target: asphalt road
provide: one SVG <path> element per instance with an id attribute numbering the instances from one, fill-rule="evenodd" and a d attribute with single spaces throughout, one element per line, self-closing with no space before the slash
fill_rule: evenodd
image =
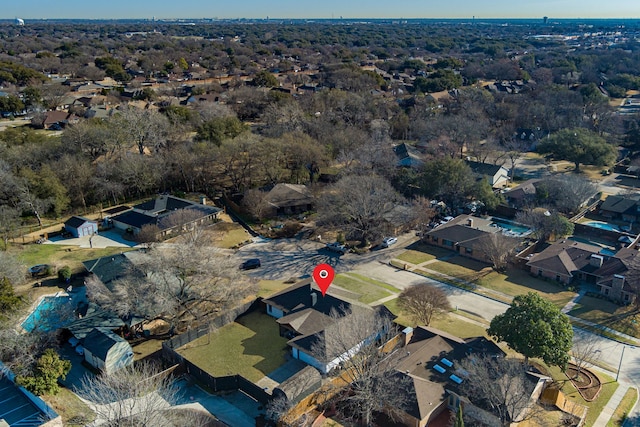
<path id="1" fill-rule="evenodd" d="M 490 321 L 495 316 L 502 313 L 508 308 L 507 304 L 439 282 L 423 277 L 411 272 L 399 270 L 387 264 L 389 260 L 405 250 L 405 247 L 417 239 L 412 235 L 399 236 L 399 243 L 389 248 L 374 250 L 365 255 L 347 254 L 340 256 L 325 249 L 323 243 L 306 240 L 269 240 L 248 245 L 240 249 L 238 254 L 242 260 L 250 258 L 261 258 L 262 267 L 247 273 L 255 277 L 267 279 L 287 279 L 293 277 L 306 277 L 311 275 L 315 266 L 320 263 L 327 263 L 333 266 L 337 273 L 352 271 L 382 281 L 400 289 L 426 282 L 438 287 L 446 292 L 453 307 Z M 624 385 L 637 387 L 640 383 L 640 348 L 623 344 L 583 330 L 574 328 L 574 342 L 585 340 L 594 340 L 593 353 L 595 360 L 608 367 L 609 375 L 620 367 L 619 382 Z M 630 415 L 624 427 L 640 426 L 640 414 L 636 407 Z"/>

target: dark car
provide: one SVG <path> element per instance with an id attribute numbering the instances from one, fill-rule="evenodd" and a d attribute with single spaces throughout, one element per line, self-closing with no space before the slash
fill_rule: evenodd
<path id="1" fill-rule="evenodd" d="M 261 264 L 260 259 L 255 258 L 253 259 L 249 259 L 243 262 L 240 267 L 243 270 L 248 270 L 258 268 L 262 265 Z"/>

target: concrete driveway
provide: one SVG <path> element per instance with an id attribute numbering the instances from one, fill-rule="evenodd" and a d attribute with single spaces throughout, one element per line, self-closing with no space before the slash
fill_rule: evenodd
<path id="1" fill-rule="evenodd" d="M 118 247 L 125 247 L 129 248 L 138 246 L 137 242 L 124 239 L 123 234 L 117 230 L 112 229 L 112 230 L 103 231 L 93 236 L 86 236 L 78 238 L 65 238 L 61 236 L 56 236 L 44 242 L 43 244 L 50 244 L 70 246 L 77 246 L 81 248 L 95 248 Z"/>

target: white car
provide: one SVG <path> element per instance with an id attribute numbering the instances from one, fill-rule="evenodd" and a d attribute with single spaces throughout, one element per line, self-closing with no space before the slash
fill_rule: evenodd
<path id="1" fill-rule="evenodd" d="M 396 237 L 387 237 L 383 239 L 382 243 L 382 247 L 386 248 L 398 242 Z"/>
<path id="2" fill-rule="evenodd" d="M 340 254 L 344 254 L 347 252 L 347 248 L 343 245 L 337 242 L 332 242 L 334 243 L 330 243 L 326 244 L 326 248 L 331 251 L 336 252 Z"/>

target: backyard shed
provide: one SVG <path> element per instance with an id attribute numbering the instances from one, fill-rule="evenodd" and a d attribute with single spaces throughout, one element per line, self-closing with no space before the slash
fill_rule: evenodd
<path id="1" fill-rule="evenodd" d="M 109 330 L 105 329 L 94 328 L 84 339 L 83 344 L 85 361 L 94 367 L 108 374 L 112 373 L 120 369 L 129 365 L 133 362 L 133 351 L 129 343 L 124 339 Z"/>
<path id="2" fill-rule="evenodd" d="M 98 223 L 83 217 L 78 216 L 74 216 L 67 220 L 64 224 L 64 229 L 76 238 L 86 236 L 90 236 L 98 233 Z"/>

